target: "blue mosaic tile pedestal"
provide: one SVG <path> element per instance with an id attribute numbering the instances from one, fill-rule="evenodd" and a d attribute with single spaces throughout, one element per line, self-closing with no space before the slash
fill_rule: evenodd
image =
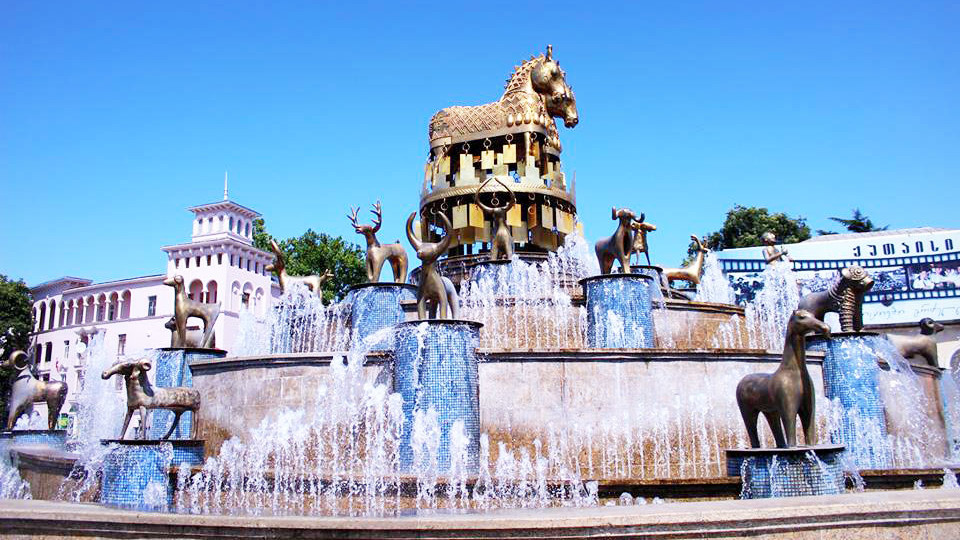
<path id="1" fill-rule="evenodd" d="M 401 301 L 416 301 L 416 287 L 412 285 L 386 282 L 387 283 L 369 283 L 352 286 L 348 291 L 347 300 L 350 305 L 350 324 L 352 345 L 355 347 L 368 337 L 381 329 L 393 326 L 405 320 L 404 312 L 401 306 Z M 393 350 L 394 345 L 391 337 L 371 345 L 371 351 Z"/>
<path id="2" fill-rule="evenodd" d="M 66 430 L 16 430 L 0 432 L 0 441 L 7 442 L 12 445 L 42 445 L 61 450 L 65 449 L 66 445 L 67 434 Z"/>
<path id="3" fill-rule="evenodd" d="M 840 494 L 844 491 L 844 476 L 841 464 L 844 447 L 840 445 L 809 447 L 749 449 L 726 449 L 727 471 L 728 476 L 741 476 L 742 486 L 741 499 Z"/>
<path id="4" fill-rule="evenodd" d="M 883 402 L 878 385 L 879 368 L 874 343 L 885 338 L 875 333 L 859 332 L 838 332 L 827 338 L 820 336 L 807 337 L 807 350 L 824 352 L 823 373 L 825 396 L 829 399 L 838 401 L 843 411 L 839 426 L 830 432 L 830 441 L 835 444 L 843 444 L 858 469 L 876 469 L 891 468 L 892 461 L 887 440 L 886 421 Z"/>
<path id="5" fill-rule="evenodd" d="M 226 351 L 218 349 L 184 348 L 161 348 L 155 350 L 152 369 L 155 373 L 153 383 L 154 387 L 192 387 L 192 373 L 188 367 L 191 361 L 212 358 L 222 358 L 226 356 Z M 174 412 L 166 410 L 155 409 L 148 412 L 150 416 L 150 426 L 147 437 L 151 439 L 158 439 L 164 436 L 172 423 L 174 418 Z M 192 412 L 187 412 L 182 415 L 178 426 L 171 436 L 170 439 L 186 439 L 190 437 L 192 422 Z"/>
<path id="6" fill-rule="evenodd" d="M 654 279 L 652 290 L 651 298 L 656 307 L 662 307 L 664 300 L 662 285 L 664 282 L 662 267 L 657 266 L 639 265 L 631 265 L 631 272 L 635 274 L 647 275 Z"/>
<path id="7" fill-rule="evenodd" d="M 403 396 L 403 431 L 399 452 L 400 467 L 403 471 L 416 468 L 414 448 L 411 441 L 416 413 L 425 413 L 432 409 L 436 411 L 440 434 L 440 443 L 438 451 L 438 466 L 440 473 L 449 470 L 451 463 L 451 429 L 455 422 L 462 421 L 468 438 L 466 467 L 468 473 L 475 475 L 478 465 L 480 426 L 478 372 L 476 351 L 481 325 L 475 321 L 447 320 L 408 321 L 399 325 L 394 362 L 394 390 Z"/>
<path id="8" fill-rule="evenodd" d="M 654 330 L 652 314 L 652 297 L 654 289 L 659 289 L 659 284 L 648 274 L 611 274 L 594 276 L 580 280 L 586 301 L 587 321 L 587 334 L 586 345 L 590 348 L 622 348 L 641 349 L 654 347 Z"/>
<path id="9" fill-rule="evenodd" d="M 110 447 L 103 463 L 99 502 L 108 505 L 147 511 L 159 511 L 168 509 L 172 503 L 174 487 L 169 472 L 181 464 L 199 465 L 203 462 L 204 441 L 194 440 L 103 440 L 102 444 Z"/>

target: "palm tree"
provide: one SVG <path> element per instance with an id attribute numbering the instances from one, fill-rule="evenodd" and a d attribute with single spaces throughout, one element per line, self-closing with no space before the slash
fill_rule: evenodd
<path id="1" fill-rule="evenodd" d="M 857 208 L 854 208 L 852 218 L 847 219 L 836 217 L 830 217 L 829 219 L 844 225 L 848 231 L 858 233 L 887 230 L 889 226 L 878 227 L 874 225 L 872 221 Z M 837 234 L 829 231 L 817 230 L 818 234 Z"/>

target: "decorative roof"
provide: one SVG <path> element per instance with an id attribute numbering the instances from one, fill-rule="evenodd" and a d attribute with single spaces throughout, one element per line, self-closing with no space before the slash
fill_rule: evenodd
<path id="1" fill-rule="evenodd" d="M 196 214 L 221 210 L 235 212 L 241 215 L 252 219 L 261 217 L 261 214 L 251 209 L 229 200 L 223 200 L 187 208 Z"/>
<path id="2" fill-rule="evenodd" d="M 43 290 L 60 286 L 65 286 L 62 288 L 67 289 L 86 286 L 92 284 L 92 279 L 73 277 L 67 276 L 41 283 L 30 288 L 31 292 L 35 294 Z"/>

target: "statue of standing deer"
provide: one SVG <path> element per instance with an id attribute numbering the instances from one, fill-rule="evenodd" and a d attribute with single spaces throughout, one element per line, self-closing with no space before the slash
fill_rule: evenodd
<path id="1" fill-rule="evenodd" d="M 322 296 L 322 286 L 334 275 L 327 269 L 323 275 L 292 276 L 287 273 L 285 267 L 284 254 L 277 244 L 275 240 L 271 239 L 270 244 L 271 250 L 275 256 L 275 263 L 265 266 L 265 270 L 273 272 L 277 275 L 279 284 L 282 292 L 286 292 L 289 286 L 296 284 L 303 284 L 315 294 Z"/>
<path id="2" fill-rule="evenodd" d="M 408 263 L 406 252 L 400 243 L 380 244 L 376 237 L 382 223 L 382 211 L 381 204 L 378 200 L 371 211 L 374 215 L 373 225 L 362 225 L 357 222 L 359 207 L 355 209 L 351 208 L 351 214 L 347 216 L 351 221 L 356 233 L 361 234 L 365 237 L 367 247 L 365 259 L 368 283 L 378 282 L 384 262 L 389 261 L 393 271 L 394 283 L 406 283 Z"/>
<path id="3" fill-rule="evenodd" d="M 696 243 L 696 248 L 697 252 L 693 261 L 689 264 L 681 268 L 663 268 L 662 273 L 665 282 L 664 285 L 668 285 L 671 280 L 686 281 L 698 286 L 700 279 L 703 270 L 705 254 L 710 251 L 696 235 L 691 235 L 691 240 Z"/>

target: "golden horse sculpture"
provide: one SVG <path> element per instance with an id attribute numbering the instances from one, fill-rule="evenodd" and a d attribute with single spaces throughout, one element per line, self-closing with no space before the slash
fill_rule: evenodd
<path id="1" fill-rule="evenodd" d="M 807 310 L 795 310 L 788 323 L 781 363 L 773 374 L 756 373 L 745 376 L 736 387 L 736 398 L 752 447 L 761 448 L 757 428 L 759 414 L 764 413 L 775 439 L 778 448 L 797 447 L 796 419 L 800 417 L 806 443 L 809 447 L 816 443 L 815 424 L 815 390 L 805 362 L 805 335 L 810 332 L 818 332 L 830 338 L 830 328 Z"/>
<path id="2" fill-rule="evenodd" d="M 323 275 L 292 276 L 287 273 L 285 267 L 284 254 L 275 241 L 271 239 L 270 244 L 271 250 L 275 256 L 275 263 L 264 266 L 266 271 L 273 272 L 277 275 L 279 284 L 282 292 L 287 292 L 287 285 L 303 284 L 315 294 L 322 296 L 322 286 L 334 275 L 327 269 Z"/>
<path id="3" fill-rule="evenodd" d="M 509 210 L 516 205 L 516 197 L 512 190 L 496 176 L 486 179 L 478 188 L 474 198 L 477 205 L 484 213 L 494 226 L 494 233 L 489 254 L 490 260 L 511 260 L 514 251 L 513 238 L 508 225 L 506 216 Z M 495 194 L 492 202 L 493 206 L 487 206 L 480 201 L 480 194 L 484 187 L 493 180 L 500 184 L 508 193 L 510 197 L 506 204 L 499 206 Z"/>
<path id="4" fill-rule="evenodd" d="M 562 118 L 566 127 L 571 128 L 577 125 L 578 119 L 575 96 L 566 81 L 566 74 L 553 57 L 552 46 L 548 44 L 546 54 L 531 58 L 515 68 L 514 73 L 507 82 L 504 93 L 499 101 L 477 106 L 455 106 L 442 109 L 433 116 L 429 125 L 429 137 L 432 147 L 436 147 L 441 139 L 453 139 L 476 138 L 525 124 L 542 125 L 547 131 L 546 143 L 559 150 L 561 146 L 554 118 Z"/>
<path id="5" fill-rule="evenodd" d="M 214 325 L 220 313 L 221 307 L 220 303 L 204 303 L 189 298 L 186 292 L 183 278 L 180 274 L 163 280 L 164 284 L 173 287 L 175 291 L 174 314 L 176 333 L 175 347 L 189 347 L 187 336 L 187 321 L 189 317 L 198 317 L 204 321 L 204 333 L 199 345 L 200 348 L 212 348 Z"/>
<path id="6" fill-rule="evenodd" d="M 405 250 L 399 242 L 391 244 L 380 244 L 376 237 L 382 222 L 382 209 L 380 201 L 376 201 L 371 211 L 374 215 L 373 225 L 364 225 L 358 224 L 358 218 L 359 206 L 355 209 L 351 208 L 351 212 L 348 216 L 352 223 L 356 233 L 361 234 L 365 237 L 367 247 L 365 259 L 368 283 L 378 282 L 384 262 L 389 260 L 394 276 L 394 283 L 405 283 L 407 278 L 408 260 Z"/>
<path id="7" fill-rule="evenodd" d="M 695 285 L 699 284 L 703 270 L 705 255 L 709 250 L 699 238 L 695 235 L 691 235 L 691 240 L 697 244 L 697 252 L 693 261 L 689 264 L 681 268 L 663 268 L 662 273 L 664 281 L 664 285 L 669 285 L 670 280 L 686 281 Z"/>
<path id="8" fill-rule="evenodd" d="M 456 307 L 450 311 L 451 297 L 448 287 L 452 287 L 452 283 L 447 284 L 436 268 L 436 261 L 448 248 L 452 238 L 451 231 L 452 225 L 447 217 L 442 213 L 436 214 L 442 223 L 444 235 L 440 242 L 436 243 L 423 242 L 416 237 L 413 228 L 413 223 L 416 216 L 415 212 L 408 217 L 406 228 L 407 237 L 421 262 L 421 269 L 417 294 L 418 319 L 422 320 L 427 318 L 429 303 L 434 318 L 439 319 L 447 318 L 451 315 L 456 316 L 457 311 Z"/>

